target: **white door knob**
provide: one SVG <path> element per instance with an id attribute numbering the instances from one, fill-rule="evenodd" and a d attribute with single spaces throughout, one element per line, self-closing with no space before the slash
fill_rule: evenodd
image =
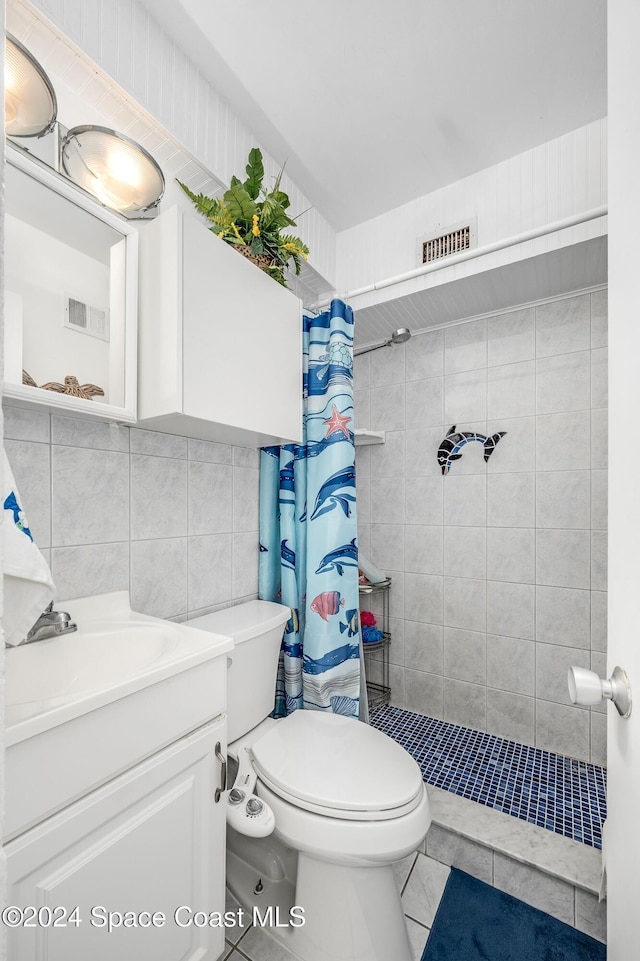
<path id="1" fill-rule="evenodd" d="M 631 691 L 628 676 L 624 670 L 616 665 L 610 679 L 601 679 L 595 672 L 579 667 L 573 666 L 568 669 L 568 679 L 569 695 L 572 703 L 587 706 L 593 706 L 600 703 L 605 699 L 611 699 L 619 714 L 626 719 L 630 716 L 632 706 Z"/>

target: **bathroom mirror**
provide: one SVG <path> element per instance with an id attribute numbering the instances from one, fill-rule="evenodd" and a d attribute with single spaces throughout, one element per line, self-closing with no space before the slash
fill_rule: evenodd
<path id="1" fill-rule="evenodd" d="M 17 404 L 130 423 L 136 420 L 137 229 L 103 207 L 38 161 L 8 142 L 5 196 L 5 308 L 4 397 Z"/>

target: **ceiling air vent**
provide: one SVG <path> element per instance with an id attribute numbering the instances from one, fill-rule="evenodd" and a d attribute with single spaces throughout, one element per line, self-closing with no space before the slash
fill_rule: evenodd
<path id="1" fill-rule="evenodd" d="M 428 264 L 465 251 L 475 247 L 476 229 L 476 219 L 473 218 L 465 223 L 450 227 L 444 232 L 424 238 L 421 242 L 421 264 Z"/>

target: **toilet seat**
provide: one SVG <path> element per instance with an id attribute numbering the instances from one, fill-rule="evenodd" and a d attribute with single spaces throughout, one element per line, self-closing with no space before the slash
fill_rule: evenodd
<path id="1" fill-rule="evenodd" d="M 424 788 L 420 769 L 412 757 L 387 735 L 354 719 L 334 714 L 303 710 L 297 711 L 276 723 L 252 745 L 251 752 L 255 769 L 260 781 L 281 798 L 297 808 L 332 818 L 361 821 L 381 821 L 400 817 L 414 810 L 423 800 Z"/>

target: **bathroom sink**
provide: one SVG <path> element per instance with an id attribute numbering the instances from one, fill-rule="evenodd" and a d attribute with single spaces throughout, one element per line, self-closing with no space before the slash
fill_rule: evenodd
<path id="1" fill-rule="evenodd" d="M 123 682 L 145 670 L 173 648 L 177 642 L 167 631 L 147 625 L 122 623 L 101 630 L 76 632 L 38 642 L 9 652 L 7 656 L 6 673 L 9 705 L 17 710 L 23 704 L 23 714 L 28 715 L 31 710 L 29 706 L 38 702 L 58 703 L 75 695 L 81 695 Z"/>
<path id="2" fill-rule="evenodd" d="M 5 720 L 9 744 L 86 712 L 231 649 L 232 643 L 228 638 L 131 611 L 127 591 L 67 601 L 56 606 L 69 612 L 78 627 L 78 631 L 8 649 L 6 655 Z"/>
<path id="3" fill-rule="evenodd" d="M 5 664 L 5 841 L 14 837 L 138 764 L 210 723 L 220 723 L 226 708 L 227 653 L 234 647 L 229 637 L 131 611 L 128 592 L 123 591 L 57 603 L 57 608 L 68 612 L 79 630 L 6 650 Z"/>

